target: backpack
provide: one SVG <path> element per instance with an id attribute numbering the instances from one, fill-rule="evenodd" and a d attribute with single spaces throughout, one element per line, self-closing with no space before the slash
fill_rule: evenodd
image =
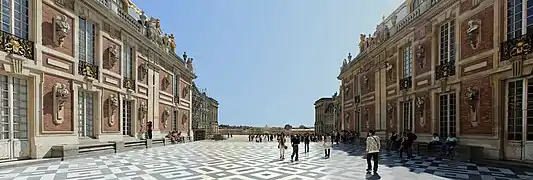
<path id="1" fill-rule="evenodd" d="M 417 139 L 417 135 L 415 134 L 413 134 L 413 141 L 416 141 Z"/>

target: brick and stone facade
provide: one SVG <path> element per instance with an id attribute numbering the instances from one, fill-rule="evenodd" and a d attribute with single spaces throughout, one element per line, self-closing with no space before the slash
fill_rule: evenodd
<path id="1" fill-rule="evenodd" d="M 512 35 L 508 25 L 508 0 L 461 0 L 457 1 L 435 0 L 418 1 L 407 0 L 388 17 L 384 18 L 372 36 L 361 34 L 359 53 L 354 57 L 350 54 L 343 64 L 338 78 L 341 82 L 343 129 L 363 132 L 373 128 L 382 136 L 387 136 L 391 133 L 411 129 L 418 134 L 418 141 L 428 141 L 432 133 L 436 133 L 443 137 L 457 136 L 461 145 L 479 146 L 484 147 L 485 158 L 533 161 L 533 120 L 529 120 L 528 110 L 533 108 L 528 99 L 533 82 L 530 78 L 533 67 L 531 57 L 526 53 L 532 51 L 531 40 L 533 36 L 527 33 L 526 23 Z M 524 13 L 522 17 L 527 17 L 525 8 L 530 8 L 524 0 L 523 5 Z"/>
<path id="2" fill-rule="evenodd" d="M 134 17 L 130 11 L 138 9 L 134 4 L 126 0 L 113 1 L 33 0 L 22 13 L 29 12 L 29 19 L 17 19 L 19 11 L 11 11 L 12 22 L 21 21 L 28 23 L 28 32 L 16 29 L 11 32 L 2 32 L 4 37 L 9 37 L 10 41 L 1 42 L 4 49 L 0 49 L 0 80 L 4 91 L 8 94 L 7 99 L 8 104 L 2 106 L 9 117 L 7 123 L 1 125 L 10 127 L 0 139 L 0 160 L 26 158 L 41 158 L 50 156 L 51 146 L 62 144 L 77 144 L 89 142 L 125 141 L 145 138 L 146 122 L 153 121 L 154 138 L 162 138 L 168 131 L 175 130 L 181 131 L 184 136 L 192 136 L 190 86 L 195 78 L 192 67 L 192 59 L 176 55 L 173 37 L 165 35 L 158 26 L 159 20 L 141 23 L 140 16 Z M 182 120 L 179 124 L 172 123 L 175 118 Z M 179 112 L 180 117 L 176 117 L 175 111 Z"/>
<path id="3" fill-rule="evenodd" d="M 214 135 L 219 133 L 218 130 L 218 101 L 211 97 L 209 97 L 205 91 L 198 88 L 193 82 L 192 91 L 193 110 L 192 115 L 192 128 L 195 133 L 194 140 L 199 140 L 210 139 L 214 138 Z"/>
<path id="4" fill-rule="evenodd" d="M 338 127 L 340 120 L 340 113 L 338 104 L 336 102 L 338 96 L 335 95 L 331 98 L 321 98 L 314 103 L 315 109 L 315 115 L 314 132 L 318 134 L 334 133 L 338 131 Z"/>

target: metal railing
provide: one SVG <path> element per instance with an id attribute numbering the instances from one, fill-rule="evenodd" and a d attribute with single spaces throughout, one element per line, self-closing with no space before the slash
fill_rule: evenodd
<path id="1" fill-rule="evenodd" d="M 0 50 L 7 53 L 22 56 L 29 59 L 34 60 L 34 42 L 31 41 L 23 38 L 18 37 L 8 32 L 2 31 L 0 31 Z"/>
<path id="2" fill-rule="evenodd" d="M 100 78 L 99 77 L 99 66 L 95 65 L 85 61 L 79 61 L 78 64 L 78 74 L 83 75 L 87 77 L 88 77 L 96 79 Z"/>

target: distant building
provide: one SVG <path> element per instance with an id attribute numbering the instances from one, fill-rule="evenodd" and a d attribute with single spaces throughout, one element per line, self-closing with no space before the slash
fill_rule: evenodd
<path id="1" fill-rule="evenodd" d="M 315 131 L 317 134 L 332 133 L 337 130 L 336 129 L 336 123 L 335 119 L 338 119 L 339 113 L 336 107 L 337 107 L 335 103 L 335 98 L 321 98 L 315 102 Z"/>
<path id="2" fill-rule="evenodd" d="M 193 103 L 194 108 L 192 112 L 192 127 L 194 134 L 194 140 L 200 140 L 211 139 L 214 135 L 218 133 L 218 103 L 214 98 L 208 97 L 206 93 L 201 91 L 196 85 L 197 84 L 193 83 L 192 95 Z"/>

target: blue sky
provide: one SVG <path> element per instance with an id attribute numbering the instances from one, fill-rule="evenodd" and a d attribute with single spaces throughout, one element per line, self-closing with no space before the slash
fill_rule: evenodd
<path id="1" fill-rule="evenodd" d="M 175 34 L 179 56 L 184 51 L 194 58 L 195 72 L 198 77 L 195 81 L 200 87 L 208 89 L 208 94 L 220 102 L 219 113 L 219 123 L 232 125 L 281 126 L 288 123 L 294 125 L 314 125 L 314 101 L 322 97 L 328 97 L 337 91 L 340 83 L 336 78 L 343 58 L 350 52 L 357 54 L 360 33 L 373 33 L 382 16 L 390 13 L 400 4 L 402 0 L 134 0 L 138 7 L 144 10 L 147 14 L 161 19 L 161 25 L 165 32 Z"/>

